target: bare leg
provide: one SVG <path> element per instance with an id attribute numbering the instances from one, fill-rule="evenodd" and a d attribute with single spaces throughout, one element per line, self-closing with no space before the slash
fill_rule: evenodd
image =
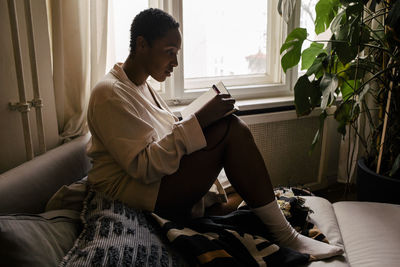
<path id="1" fill-rule="evenodd" d="M 290 225 L 285 218 L 276 202 L 272 187 L 266 167 L 248 127 L 235 115 L 221 120 L 205 129 L 204 133 L 208 144 L 207 148 L 188 155 L 181 159 L 179 170 L 174 174 L 164 177 L 161 183 L 155 211 L 161 215 L 167 217 L 178 218 L 189 214 L 191 208 L 208 190 L 217 177 L 222 167 L 224 167 L 228 178 L 235 189 L 268 228 L 276 242 L 303 253 L 307 253 L 318 259 L 326 258 L 341 254 L 343 250 L 338 247 L 329 245 L 298 234 Z"/>
<path id="2" fill-rule="evenodd" d="M 204 196 L 214 182 L 222 168 L 224 166 L 228 178 L 235 189 L 248 204 L 253 207 L 258 207 L 266 204 L 274 200 L 274 196 L 271 183 L 262 157 L 255 144 L 253 138 L 249 129 L 245 123 L 235 116 L 230 116 L 215 123 L 204 130 L 204 134 L 208 144 L 206 148 L 183 157 L 178 171 L 171 175 L 165 176 L 162 180 L 156 205 L 156 211 L 161 211 L 167 213 L 179 210 L 182 212 L 188 212 L 194 204 Z"/>

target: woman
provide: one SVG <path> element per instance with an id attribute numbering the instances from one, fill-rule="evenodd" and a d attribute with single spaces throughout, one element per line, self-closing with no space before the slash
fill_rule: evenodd
<path id="1" fill-rule="evenodd" d="M 319 259 L 333 256 L 343 253 L 340 248 L 322 243 L 298 234 L 287 222 L 275 200 L 271 183 L 263 159 L 256 146 L 248 127 L 237 117 L 233 115 L 226 117 L 222 116 L 233 108 L 234 100 L 228 95 L 218 95 L 195 114 L 183 121 L 179 121 L 170 111 L 167 105 L 145 81 L 150 76 L 160 82 L 164 82 L 178 64 L 177 55 L 181 47 L 181 37 L 178 24 L 169 14 L 157 9 L 147 9 L 134 18 L 131 28 L 130 54 L 124 64 L 118 64 L 93 88 L 88 111 L 88 122 L 92 137 L 88 147 L 88 154 L 93 160 L 93 168 L 89 174 L 89 182 L 97 189 L 135 208 L 153 211 L 166 217 L 189 216 L 192 208 L 208 191 L 223 167 L 231 184 L 240 195 L 266 225 L 278 243 L 292 248 L 300 252 L 308 253 Z"/>

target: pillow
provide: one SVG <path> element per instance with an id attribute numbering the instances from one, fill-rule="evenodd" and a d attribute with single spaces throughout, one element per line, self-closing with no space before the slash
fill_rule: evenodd
<path id="1" fill-rule="evenodd" d="M 60 266 L 186 266 L 184 260 L 176 254 L 158 232 L 159 229 L 155 228 L 156 224 L 148 213 L 130 208 L 119 201 L 110 199 L 102 193 L 90 190 L 84 202 L 81 217 L 84 227 L 73 247 L 63 259 Z"/>
<path id="2" fill-rule="evenodd" d="M 83 202 L 87 194 L 88 187 L 87 186 L 87 177 L 82 179 L 69 185 L 63 185 L 50 199 L 46 205 L 45 211 L 64 209 L 74 210 L 80 212 L 82 211 Z"/>
<path id="3" fill-rule="evenodd" d="M 36 267 L 57 266 L 65 254 L 70 250 L 79 234 L 81 227 L 79 219 L 79 212 L 64 210 L 60 210 L 34 215 L 12 215 L 0 216 L 0 257 L 2 266 L 25 266 Z"/>

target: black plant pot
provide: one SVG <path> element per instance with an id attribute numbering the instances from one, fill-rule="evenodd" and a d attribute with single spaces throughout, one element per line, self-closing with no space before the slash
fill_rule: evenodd
<path id="1" fill-rule="evenodd" d="M 363 159 L 358 160 L 357 179 L 357 196 L 358 200 L 363 201 L 380 202 L 389 203 L 400 204 L 400 180 L 377 174 L 373 171 L 368 168 L 365 163 L 365 159 L 361 158 Z"/>

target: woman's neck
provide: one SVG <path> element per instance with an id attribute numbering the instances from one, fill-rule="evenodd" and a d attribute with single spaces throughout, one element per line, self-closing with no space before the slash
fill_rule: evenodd
<path id="1" fill-rule="evenodd" d="M 140 85 L 144 83 L 148 77 L 148 73 L 147 75 L 143 70 L 143 66 L 137 61 L 139 60 L 135 60 L 133 55 L 129 55 L 125 62 L 124 62 L 122 67 L 129 79 L 136 85 Z"/>

